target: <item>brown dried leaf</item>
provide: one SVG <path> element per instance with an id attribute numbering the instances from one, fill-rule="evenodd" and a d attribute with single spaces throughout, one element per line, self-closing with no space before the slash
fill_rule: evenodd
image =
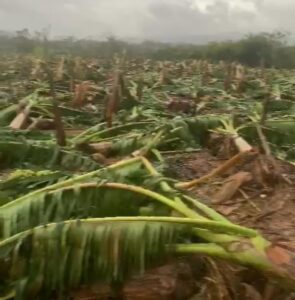
<path id="1" fill-rule="evenodd" d="M 224 202 L 231 199 L 243 184 L 252 180 L 252 176 L 251 173 L 247 172 L 239 172 L 234 175 L 229 177 L 228 179 L 222 187 L 216 194 L 213 198 L 212 202 L 215 203 L 219 203 Z"/>
<path id="2" fill-rule="evenodd" d="M 239 206 L 230 205 L 224 206 L 226 205 L 221 205 L 220 207 L 219 205 L 217 209 L 222 215 L 227 216 L 228 216 L 235 212 L 235 211 L 239 209 Z"/>

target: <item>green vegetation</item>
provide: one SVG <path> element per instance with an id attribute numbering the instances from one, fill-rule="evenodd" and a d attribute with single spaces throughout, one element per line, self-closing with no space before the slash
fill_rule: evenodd
<path id="1" fill-rule="evenodd" d="M 234 167 L 243 160 L 265 154 L 271 159 L 280 158 L 294 164 L 295 128 L 294 71 L 244 67 L 236 63 L 212 64 L 205 60 L 161 61 L 151 60 L 138 61 L 118 55 L 111 59 L 84 59 L 77 57 L 64 57 L 60 55 L 40 57 L 26 55 L 17 58 L 10 56 L 0 62 L 1 79 L 0 146 L 2 175 L 1 186 L 0 227 L 0 289 L 3 299 L 50 299 L 67 295 L 72 289 L 101 280 L 107 281 L 116 290 L 129 276 L 142 273 L 151 265 L 160 264 L 169 256 L 200 254 L 216 257 L 258 269 L 287 286 L 294 286 L 292 254 L 281 247 L 285 260 L 274 259 L 278 248 L 265 238 L 256 230 L 235 224 L 192 195 L 190 190 L 201 184 L 210 184 L 211 179 Z M 171 177 L 166 161 L 167 154 L 191 152 L 210 148 L 213 136 L 221 138 L 217 151 L 225 144 L 232 146 L 226 162 L 206 176 L 185 182 Z M 255 65 L 261 59 L 257 56 L 255 61 L 246 63 Z M 274 43 L 274 52 L 281 46 Z M 20 32 L 22 39 L 31 40 Z M 266 36 L 267 41 L 278 38 Z M 213 57 L 219 60 L 227 57 Z"/>

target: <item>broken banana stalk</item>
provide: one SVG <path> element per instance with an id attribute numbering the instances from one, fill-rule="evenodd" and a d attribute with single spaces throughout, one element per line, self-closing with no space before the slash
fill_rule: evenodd
<path id="1" fill-rule="evenodd" d="M 237 154 L 215 169 L 208 174 L 197 179 L 187 182 L 182 182 L 175 185 L 176 188 L 183 189 L 190 189 L 200 184 L 202 184 L 209 181 L 215 177 L 219 176 L 223 174 L 240 163 L 258 154 L 258 152 L 254 151 L 253 152 L 252 149 L 248 151 L 241 152 Z"/>

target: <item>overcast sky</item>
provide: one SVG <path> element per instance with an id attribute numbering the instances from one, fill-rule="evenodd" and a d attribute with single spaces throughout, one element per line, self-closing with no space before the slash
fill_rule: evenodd
<path id="1" fill-rule="evenodd" d="M 218 38 L 228 38 L 250 32 L 270 31 L 280 29 L 295 33 L 295 21 L 294 17 L 295 7 L 295 0 L 0 0 L 0 30 L 17 30 L 23 28 L 27 28 L 33 31 L 51 26 L 51 34 L 55 36 L 73 35 L 79 37 L 105 37 L 111 35 L 126 39 L 150 39 L 166 41 L 190 41 L 195 42 L 195 38 L 204 36 Z"/>

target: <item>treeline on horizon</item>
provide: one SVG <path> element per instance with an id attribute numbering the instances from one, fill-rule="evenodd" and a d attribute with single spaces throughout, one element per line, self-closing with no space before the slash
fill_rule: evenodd
<path id="1" fill-rule="evenodd" d="M 147 58 L 161 60 L 192 59 L 204 59 L 212 61 L 236 61 L 252 67 L 295 68 L 295 46 L 287 44 L 288 35 L 282 32 L 250 34 L 236 41 L 232 41 L 212 42 L 205 45 L 189 44 L 170 44 L 151 41 L 145 41 L 141 43 L 131 43 L 111 37 L 104 41 L 100 41 L 87 39 L 77 39 L 70 37 L 59 39 L 47 39 L 45 32 L 36 32 L 32 34 L 26 29 L 17 31 L 14 35 L 0 34 L 0 54 L 33 54 L 40 55 L 44 49 L 54 55 L 69 55 L 93 58 L 112 58 L 114 54 L 123 53 L 128 57 L 135 58 Z"/>

